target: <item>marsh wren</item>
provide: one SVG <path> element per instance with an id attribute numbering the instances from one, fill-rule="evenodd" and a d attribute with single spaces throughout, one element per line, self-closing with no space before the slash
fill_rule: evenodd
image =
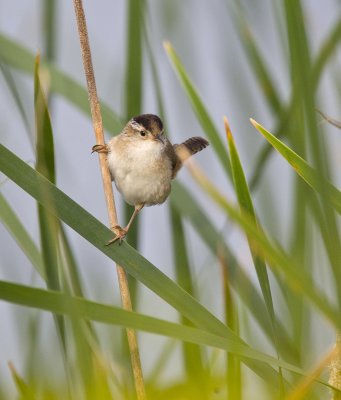
<path id="1" fill-rule="evenodd" d="M 135 217 L 143 207 L 161 204 L 166 200 L 171 191 L 171 183 L 185 160 L 192 155 L 202 150 L 209 145 L 208 141 L 200 137 L 192 137 L 180 144 L 172 145 L 165 135 L 162 121 L 158 116 L 151 114 L 145 114 L 134 117 L 130 120 L 119 135 L 113 138 L 105 145 L 94 145 L 91 151 L 106 153 L 108 164 L 112 179 L 127 203 L 136 207 L 127 226 L 123 229 L 119 226 L 112 227 L 118 235 L 107 244 L 122 240 L 126 235 Z"/>

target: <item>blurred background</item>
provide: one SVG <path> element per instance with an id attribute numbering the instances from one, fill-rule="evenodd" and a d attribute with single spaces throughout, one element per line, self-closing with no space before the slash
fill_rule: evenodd
<path id="1" fill-rule="evenodd" d="M 168 136 L 174 144 L 194 135 L 208 137 L 163 48 L 163 41 L 170 41 L 198 92 L 223 142 L 227 146 L 222 117 L 228 117 L 251 192 L 256 211 L 264 229 L 290 253 L 295 253 L 295 240 L 303 240 L 298 232 L 300 215 L 295 174 L 283 158 L 267 149 L 265 141 L 249 122 L 251 117 L 275 134 L 279 133 L 296 151 L 314 164 L 309 147 L 309 133 L 295 133 L 295 112 L 285 121 L 284 113 L 301 81 L 296 76 L 292 49 L 295 38 L 288 29 L 290 19 L 288 2 L 265 0 L 254 1 L 154 0 L 135 2 L 136 13 L 129 11 L 129 2 L 121 0 L 84 1 L 99 97 L 118 118 L 106 133 L 107 138 L 118 132 L 127 120 L 137 113 L 153 113 L 162 115 Z M 46 61 L 84 87 L 85 82 L 72 1 L 0 1 L 0 97 L 1 143 L 31 165 L 35 165 L 33 76 L 11 60 L 11 50 L 4 38 L 27 49 L 33 57 L 40 53 L 42 62 Z M 60 189 L 106 225 L 108 221 L 97 155 L 91 155 L 91 148 L 95 143 L 90 117 L 56 90 L 50 90 L 50 80 L 42 65 L 40 78 L 49 98 L 55 146 L 56 184 Z M 0 302 L 0 384 L 3 393 L 15 394 L 7 362 L 11 360 L 19 371 L 24 371 L 33 356 L 49 369 L 53 357 L 55 372 L 49 376 L 52 385 L 64 378 L 62 358 L 58 349 L 58 338 L 50 315 Z M 172 279 L 177 279 L 170 221 L 170 200 L 164 205 L 142 209 L 131 240 L 143 255 Z M 216 316 L 223 318 L 224 304 L 219 260 L 189 221 L 184 219 L 184 229 L 195 295 Z M 67 226 L 66 231 L 78 265 L 85 296 L 98 302 L 119 305 L 120 299 L 115 268 L 112 262 Z M 196 200 L 221 236 L 233 251 L 239 265 L 257 286 L 257 279 L 245 236 L 194 182 L 187 170 L 183 168 L 178 177 Z M 311 61 L 316 59 L 333 31 L 340 31 L 341 3 L 335 0 L 308 0 L 301 3 Z M 40 287 L 46 286 L 5 226 L 0 224 L 0 279 Z M 318 109 L 340 120 L 340 53 L 338 45 L 341 36 L 338 32 L 331 44 L 332 50 L 320 73 L 316 89 Z M 35 242 L 40 245 L 36 202 L 1 173 L 0 190 Z M 319 317 L 307 318 L 309 351 L 301 360 L 304 367 L 315 361 L 334 341 L 334 331 Z M 232 201 L 236 200 L 232 181 L 228 179 L 214 148 L 210 147 L 196 156 L 196 161 L 225 196 Z M 331 273 L 323 266 L 326 256 L 312 226 L 310 236 L 306 229 L 304 239 L 318 284 L 334 302 Z M 340 131 L 317 116 L 318 127 L 322 130 L 331 179 L 336 186 L 340 186 L 341 146 Z M 164 319 L 178 321 L 178 313 L 149 290 L 140 285 L 134 290 L 136 311 Z M 252 345 L 275 356 L 274 347 L 236 296 L 239 307 L 240 335 Z M 155 372 L 155 366 L 169 339 L 149 334 L 139 333 L 141 357 L 146 378 Z M 159 376 L 159 383 L 166 385 L 181 378 L 183 371 L 180 344 L 175 343 Z M 288 330 L 294 331 L 295 324 L 280 286 L 270 273 L 275 310 Z M 121 340 L 119 328 L 97 327 L 105 347 L 110 348 L 110 339 Z M 120 195 L 115 191 L 120 220 L 123 224 L 126 211 Z M 244 398 L 248 398 L 254 387 L 245 386 Z M 136 33 L 132 27 L 142 17 L 143 22 Z M 217 357 L 216 370 L 222 364 Z M 256 385 L 264 385 L 253 376 Z M 14 86 L 20 101 L 14 97 Z"/>

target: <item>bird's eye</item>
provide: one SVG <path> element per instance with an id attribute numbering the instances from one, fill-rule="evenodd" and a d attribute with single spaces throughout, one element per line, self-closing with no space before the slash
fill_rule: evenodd
<path id="1" fill-rule="evenodd" d="M 140 135 L 144 137 L 145 135 L 146 137 L 147 132 L 144 130 L 140 132 Z"/>

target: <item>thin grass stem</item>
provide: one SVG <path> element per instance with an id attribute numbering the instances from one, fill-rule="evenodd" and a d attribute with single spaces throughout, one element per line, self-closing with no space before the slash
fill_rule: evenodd
<path id="1" fill-rule="evenodd" d="M 74 0 L 74 6 L 77 22 L 79 36 L 82 54 L 83 64 L 85 72 L 89 99 L 94 130 L 97 144 L 104 145 L 104 135 L 102 119 L 96 86 L 95 78 L 92 64 L 91 53 L 89 43 L 85 16 L 83 7 L 82 0 Z M 138 346 L 136 332 L 132 329 L 127 329 L 127 335 L 137 395 L 137 400 L 142 400 L 146 399 L 146 395 Z M 110 173 L 107 166 L 105 154 L 99 154 L 99 159 L 108 213 L 110 226 L 113 227 L 117 225 L 117 215 L 114 196 L 111 181 Z M 121 296 L 122 305 L 125 310 L 131 311 L 132 307 L 126 272 L 120 265 L 116 264 Z"/>

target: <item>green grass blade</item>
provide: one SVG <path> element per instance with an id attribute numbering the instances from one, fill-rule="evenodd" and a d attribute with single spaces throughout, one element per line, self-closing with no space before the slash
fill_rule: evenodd
<path id="1" fill-rule="evenodd" d="M 255 127 L 276 150 L 284 157 L 303 180 L 317 192 L 321 194 L 321 188 L 320 181 L 324 178 L 315 169 L 308 165 L 306 161 L 263 127 L 255 121 L 251 120 L 252 123 Z M 334 207 L 337 212 L 341 215 L 341 192 L 334 186 L 330 182 L 325 183 L 328 193 L 328 199 Z"/>
<path id="2" fill-rule="evenodd" d="M 285 7 L 291 62 L 291 70 L 293 90 L 298 100 L 298 124 L 302 119 L 300 129 L 296 131 L 294 137 L 301 136 L 298 141 L 303 144 L 298 147 L 294 147 L 303 154 L 304 148 L 310 148 L 314 165 L 323 177 L 327 178 L 329 175 L 329 168 L 325 145 L 323 136 L 317 126 L 316 120 L 315 89 L 311 83 L 312 67 L 310 50 L 309 46 L 307 30 L 305 26 L 307 22 L 305 21 L 302 2 L 289 0 L 285 3 Z M 324 180 L 320 179 L 321 190 L 327 190 L 324 186 Z M 306 137 L 309 133 L 309 141 L 305 147 Z M 295 141 L 297 145 L 297 139 Z"/>
<path id="3" fill-rule="evenodd" d="M 142 79 L 143 61 L 142 56 L 143 52 L 142 29 L 144 22 L 144 1 L 128 0 L 127 5 L 128 9 L 127 16 L 127 35 L 126 58 L 125 89 L 125 102 L 126 118 L 127 120 L 141 113 L 142 105 Z"/>
<path id="4" fill-rule="evenodd" d="M 197 326 L 214 334 L 232 338 L 237 341 L 243 342 L 220 321 L 209 312 L 191 296 L 140 255 L 130 246 L 126 243 L 108 246 L 104 245 L 112 238 L 112 232 L 42 176 L 0 144 L 0 170 L 45 207 L 49 211 L 53 213 L 103 253 L 117 263 L 125 268 L 127 272 L 143 283 L 181 313 L 188 318 Z M 277 373 L 273 370 L 248 361 L 248 365 L 261 376 L 270 382 L 276 381 Z M 53 198 L 53 204 L 44 196 L 47 191 Z"/>
<path id="5" fill-rule="evenodd" d="M 324 69 L 330 58 L 334 55 L 334 51 L 338 44 L 341 38 L 341 21 L 339 21 L 332 30 L 320 49 L 315 61 L 312 66 L 312 79 L 311 77 L 312 87 L 316 89 L 318 88 Z M 265 145 L 259 153 L 258 159 L 256 163 L 254 174 L 250 182 L 250 186 L 252 189 L 256 187 L 259 179 L 272 151 L 272 146 Z M 283 136 L 288 127 L 290 120 L 292 123 L 292 112 L 295 106 L 294 101 L 291 100 L 286 110 L 282 114 L 278 126 L 275 130 L 275 136 L 279 138 Z"/>
<path id="6" fill-rule="evenodd" d="M 36 130 L 36 170 L 48 179 L 50 182 L 55 183 L 54 143 L 53 138 L 52 127 L 46 99 L 41 86 L 39 75 L 39 57 L 37 57 L 35 65 L 34 82 L 34 102 Z M 38 211 L 42 252 L 47 280 L 48 287 L 54 289 L 60 289 L 60 284 L 59 280 L 58 253 L 57 247 L 58 241 L 58 223 L 56 218 L 50 213 L 45 210 L 42 206 L 38 204 Z M 47 198 L 50 197 L 48 192 L 43 193 Z M 53 202 L 52 198 L 48 199 Z"/>
<path id="7" fill-rule="evenodd" d="M 34 79 L 34 103 L 36 136 L 36 170 L 52 183 L 55 184 L 55 172 L 54 145 L 52 127 L 46 98 L 42 88 L 39 75 L 40 58 L 38 55 L 35 62 Z M 60 290 L 61 286 L 59 273 L 58 252 L 58 247 L 59 225 L 57 218 L 38 203 L 38 212 L 41 248 L 45 271 L 47 288 L 51 289 Z M 64 352 L 66 351 L 66 347 L 65 324 L 63 318 L 59 316 L 55 316 L 56 325 Z M 53 206 L 53 200 L 48 191 L 41 193 Z"/>
<path id="8" fill-rule="evenodd" d="M 21 98 L 21 95 L 14 78 L 13 77 L 9 67 L 5 64 L 0 62 L 0 68 L 6 83 L 11 93 L 17 107 L 20 116 L 23 122 L 29 141 L 34 149 L 34 140 L 32 131 L 28 117 L 26 113 L 24 104 Z"/>
<path id="9" fill-rule="evenodd" d="M 187 292 L 195 298 L 193 280 L 186 245 L 186 239 L 182 222 L 181 217 L 177 210 L 170 203 L 170 218 L 172 237 L 176 282 Z M 187 377 L 196 392 L 196 398 L 207 397 L 207 393 L 206 386 L 208 382 L 207 375 L 204 371 L 203 359 L 205 356 L 204 350 L 195 344 L 183 342 L 182 347 L 182 357 Z M 148 24 L 144 24 L 144 31 L 145 45 L 152 73 L 155 92 L 155 96 L 157 100 L 160 115 L 163 121 L 166 122 L 166 117 L 164 113 L 164 108 L 162 91 L 155 58 L 150 42 L 150 33 L 148 29 Z M 192 323 L 186 318 L 180 315 L 181 323 L 192 327 Z"/>
<path id="10" fill-rule="evenodd" d="M 229 267 L 222 251 L 218 250 L 219 263 L 221 267 L 221 277 L 223 292 L 224 312 L 225 322 L 233 331 L 239 335 L 240 329 L 238 310 L 238 304 L 235 300 L 237 296 L 233 293 L 229 275 Z M 231 398 L 237 400 L 242 399 L 242 377 L 241 364 L 239 358 L 234 356 L 233 354 L 227 353 L 225 358 L 226 360 L 226 385 Z"/>
<path id="11" fill-rule="evenodd" d="M 255 163 L 255 167 L 253 169 L 253 174 L 250 180 L 249 186 L 252 193 L 254 191 L 261 180 L 263 176 L 263 172 L 266 166 L 270 156 L 273 151 L 273 147 L 266 143 L 261 149 L 258 154 L 257 159 Z M 293 119 L 293 114 L 295 110 L 296 106 L 296 99 L 292 96 L 287 107 L 283 109 L 283 110 L 274 130 L 276 137 L 280 138 L 285 136 L 287 131 L 288 131 Z"/>
<path id="12" fill-rule="evenodd" d="M 124 95 L 125 105 L 125 120 L 128 121 L 134 116 L 141 114 L 142 104 L 142 69 L 143 65 L 142 50 L 142 30 L 144 15 L 144 1 L 128 0 L 126 3 L 127 12 L 126 17 L 126 31 L 127 38 L 126 42 L 125 79 L 125 91 Z M 127 277 L 133 310 L 135 309 L 138 301 L 138 283 L 129 273 Z M 129 231 L 129 235 L 128 239 L 131 246 L 137 249 L 138 245 L 139 219 L 132 226 Z M 129 360 L 129 349 L 126 332 L 122 332 L 123 334 L 122 340 L 123 340 L 121 360 Z M 134 210 L 134 207 L 124 202 L 123 208 L 124 220 L 124 224 L 128 223 Z"/>
<path id="13" fill-rule="evenodd" d="M 59 290 L 64 286 L 65 290 L 69 290 L 68 284 L 72 289 L 72 291 L 81 294 L 81 287 L 77 271 L 77 267 L 65 234 L 61 234 L 62 227 L 59 220 L 50 212 L 45 209 L 42 205 L 38 204 L 38 210 L 42 252 L 45 268 L 48 288 Z M 43 92 L 39 76 L 39 58 L 37 58 L 34 77 L 35 118 L 36 122 L 36 134 L 37 138 L 36 143 L 37 150 L 36 169 L 52 183 L 55 183 L 55 172 L 54 145 L 52 128 L 47 101 Z M 91 354 L 85 338 L 83 338 L 79 322 L 76 315 L 72 320 L 72 326 L 76 337 L 77 352 L 82 359 L 80 371 L 86 382 L 88 376 L 91 376 L 91 369 L 92 363 L 90 357 L 86 357 Z M 64 349 L 66 352 L 66 343 L 65 322 L 60 316 L 56 318 L 57 326 Z M 49 191 L 42 193 L 53 207 L 54 201 Z M 66 287 L 62 280 L 68 277 L 68 281 Z"/>
<path id="14" fill-rule="evenodd" d="M 49 62 L 53 61 L 55 59 L 56 45 L 56 38 L 57 40 L 56 31 L 56 21 L 57 9 L 56 4 L 58 3 L 54 0 L 43 0 L 43 13 L 42 17 L 44 37 L 45 42 L 44 43 L 44 55 Z"/>
<path id="15" fill-rule="evenodd" d="M 335 51 L 337 47 L 340 43 L 341 37 L 341 18 L 336 24 L 335 24 L 330 32 L 327 37 L 322 44 L 312 66 L 312 83 L 317 90 L 323 72 L 328 61 L 335 55 Z"/>
<path id="16" fill-rule="evenodd" d="M 144 1 L 129 0 L 127 3 L 127 18 L 126 23 L 127 31 L 127 35 L 125 71 L 125 120 L 128 121 L 134 116 L 140 115 L 142 110 L 142 94 L 143 84 L 142 80 L 143 68 L 143 48 L 142 31 L 144 23 Z M 129 229 L 129 242 L 134 248 L 138 248 L 138 236 L 139 226 L 138 221 Z M 138 287 L 137 283 L 132 277 L 128 276 L 129 284 L 133 307 L 135 309 L 138 293 Z M 126 203 L 124 203 L 124 209 L 125 223 L 128 222 L 135 208 Z"/>
<path id="17" fill-rule="evenodd" d="M 252 240 L 253 245 L 268 262 L 275 272 L 281 272 L 286 281 L 294 291 L 299 291 L 307 296 L 316 307 L 335 327 L 339 327 L 340 321 L 337 309 L 328 301 L 326 297 L 320 290 L 316 288 L 310 275 L 305 272 L 296 261 L 286 254 L 282 248 L 277 243 L 273 243 L 257 226 L 247 214 L 241 213 L 231 204 L 226 199 L 212 183 L 197 169 L 192 169 L 193 174 L 199 184 L 214 201 L 226 212 L 228 216 L 238 224 Z"/>
<path id="18" fill-rule="evenodd" d="M 330 185 L 327 181 L 330 174 L 330 158 L 327 153 L 327 147 L 321 129 L 317 126 L 316 115 L 316 107 L 315 103 L 316 87 L 312 81 L 312 71 L 311 54 L 308 37 L 308 30 L 306 27 L 306 20 L 304 17 L 304 7 L 301 2 L 289 0 L 285 3 L 285 7 L 290 50 L 291 54 L 292 74 L 293 87 L 300 101 L 301 114 L 297 123 L 304 120 L 305 129 L 301 129 L 294 134 L 300 133 L 304 141 L 304 135 L 310 139 L 307 142 L 307 148 L 311 149 L 312 161 L 315 168 L 319 175 L 315 183 L 319 188 L 322 200 L 321 204 L 324 216 L 327 222 L 329 233 L 335 247 L 335 251 L 332 255 L 335 259 L 331 265 L 337 290 L 338 302 L 339 309 L 341 309 L 341 272 L 340 268 L 332 268 L 336 265 L 341 263 L 341 247 L 340 243 L 341 239 L 334 211 L 329 206 L 328 201 L 323 201 L 330 198 Z M 298 150 L 304 155 L 300 148 Z"/>
<path id="19" fill-rule="evenodd" d="M 339 20 L 333 27 L 331 31 L 321 46 L 317 56 L 312 65 L 312 79 L 311 77 L 312 86 L 315 90 L 318 88 L 324 69 L 330 59 L 335 53 L 335 49 L 338 45 L 341 39 L 341 20 Z M 262 172 L 265 166 L 273 148 L 272 146 L 266 145 L 259 153 L 258 160 L 254 169 L 255 171 L 250 183 L 250 188 L 253 189 L 257 186 L 259 179 L 262 175 Z M 280 120 L 278 123 L 278 128 L 275 129 L 275 136 L 279 138 L 282 137 L 286 129 L 288 129 L 288 123 L 293 120 L 291 116 L 294 107 L 294 103 L 292 99 L 284 112 L 281 115 Z"/>
<path id="20" fill-rule="evenodd" d="M 337 244 L 335 244 L 335 238 L 337 241 L 337 236 L 335 233 L 336 227 L 331 224 L 325 217 L 320 203 L 318 200 L 317 196 L 311 196 L 309 200 L 309 205 L 311 208 L 311 214 L 317 225 L 324 244 L 329 262 L 336 274 L 339 269 L 340 263 L 338 262 L 339 254 L 338 255 L 339 249 Z"/>
<path id="21" fill-rule="evenodd" d="M 54 149 L 53 137 L 51 121 L 47 104 L 47 101 L 41 85 L 39 74 L 40 63 L 40 59 L 38 55 L 35 62 L 34 79 L 34 100 L 35 114 L 36 136 L 36 167 L 37 171 L 46 177 L 51 182 L 55 184 L 55 172 Z"/>
<path id="22" fill-rule="evenodd" d="M 62 72 L 52 64 L 48 63 L 42 63 L 42 68 L 49 73 L 50 81 L 50 90 L 55 93 L 60 94 L 76 106 L 87 115 L 90 115 L 87 90 L 84 87 Z M 33 76 L 34 72 L 34 64 L 35 56 L 23 46 L 8 38 L 4 35 L 0 35 L 0 60 L 12 67 L 20 71 Z M 118 116 L 107 106 L 101 102 L 101 112 L 105 129 L 113 133 L 118 133 L 122 128 L 122 122 Z"/>
<path id="23" fill-rule="evenodd" d="M 152 32 L 150 32 L 150 24 L 143 24 L 143 29 L 144 41 L 147 57 L 150 63 L 151 72 L 153 77 L 153 81 L 156 101 L 157 101 L 159 115 L 164 122 L 166 122 L 166 116 L 165 110 L 162 93 L 162 87 L 158 71 L 156 59 L 157 59 L 157 55 L 154 55 L 152 48 L 150 37 L 152 36 Z M 147 11 L 148 13 L 148 8 Z"/>
<path id="24" fill-rule="evenodd" d="M 19 399 L 32 400 L 37 400 L 37 398 L 33 390 L 18 373 L 12 363 L 9 363 L 9 367 L 18 392 L 20 395 Z"/>
<path id="25" fill-rule="evenodd" d="M 139 313 L 127 311 L 117 307 L 99 303 L 85 299 L 66 295 L 60 292 L 35 288 L 23 285 L 0 280 L 0 299 L 15 304 L 38 309 L 72 317 L 76 310 L 78 317 L 86 320 L 125 327 L 160 335 L 179 340 L 206 346 L 214 347 L 237 355 L 243 358 L 262 362 L 276 367 L 280 367 L 287 370 L 303 376 L 307 375 L 303 370 L 289 363 L 275 358 L 231 338 L 227 338 L 212 334 L 206 331 L 155 318 Z M 314 381 L 331 388 L 334 388 L 330 385 L 322 380 L 317 379 Z M 338 393 L 341 391 L 335 388 Z"/>
<path id="26" fill-rule="evenodd" d="M 13 210 L 3 195 L 0 192 L 0 220 L 6 227 L 18 244 L 39 274 L 45 279 L 45 272 L 42 257 L 40 253 L 38 248 Z"/>
<path id="27" fill-rule="evenodd" d="M 251 121 L 255 127 L 265 138 L 288 162 L 305 182 L 313 188 L 316 192 L 321 194 L 323 198 L 330 202 L 339 214 L 341 211 L 341 192 L 330 183 L 326 181 L 324 177 L 316 170 L 307 164 L 307 162 L 263 127 L 252 119 Z M 338 229 L 335 220 L 328 209 L 322 216 L 326 220 L 328 228 L 327 230 L 321 227 L 321 231 L 324 236 L 328 235 L 329 240 L 325 241 L 328 255 L 329 255 L 336 284 L 340 289 L 341 281 L 341 272 L 338 266 L 341 258 L 340 250 Z M 339 301 L 341 305 L 341 295 L 340 290 L 338 290 Z M 324 211 L 327 209 L 324 205 Z"/>
<path id="28" fill-rule="evenodd" d="M 66 195 L 12 153 L 2 145 L 0 145 L 0 170 L 44 206 L 47 210 L 55 213 L 57 217 L 61 219 L 82 236 L 110 258 L 126 268 L 128 272 L 145 284 L 176 308 L 180 308 L 182 313 L 192 319 L 196 315 L 194 322 L 215 332 L 224 335 L 228 331 L 225 326 L 202 307 L 188 294 L 169 279 L 125 242 L 120 245 L 105 246 L 107 242 L 112 236 L 111 231 L 93 217 Z M 41 192 L 50 191 L 55 203 L 51 204 Z M 197 312 L 192 312 L 197 308 Z"/>
<path id="29" fill-rule="evenodd" d="M 283 105 L 273 79 L 265 62 L 267 59 L 262 56 L 257 46 L 257 44 L 253 34 L 245 18 L 241 3 L 236 2 L 236 10 L 233 14 L 232 20 L 235 25 L 240 38 L 241 45 L 243 46 L 256 79 L 256 83 L 260 86 L 264 97 L 269 107 L 273 113 L 278 114 L 281 112 Z"/>
<path id="30" fill-rule="evenodd" d="M 190 294 L 194 297 L 194 290 L 187 251 L 186 246 L 186 240 L 182 223 L 180 215 L 175 207 L 171 203 L 170 212 L 171 210 L 172 233 L 172 237 L 175 259 L 175 268 L 176 278 L 179 285 Z"/>
<path id="31" fill-rule="evenodd" d="M 176 280 L 179 285 L 191 295 L 194 296 L 194 291 L 189 260 L 186 247 L 186 241 L 183 227 L 180 215 L 177 210 L 171 205 L 170 209 L 171 217 L 173 249 L 173 253 L 175 257 L 175 268 Z M 201 391 L 197 395 L 198 399 L 205 394 L 205 376 L 201 351 L 200 347 L 187 343 L 183 343 L 183 355 L 185 371 L 189 380 L 193 382 L 197 382 L 197 388 Z M 181 324 L 192 326 L 192 323 L 186 318 L 182 316 L 181 319 Z"/>
<path id="32" fill-rule="evenodd" d="M 273 336 L 271 325 L 263 300 L 249 278 L 238 264 L 233 252 L 223 241 L 221 233 L 217 231 L 195 200 L 185 188 L 178 182 L 174 182 L 172 190 L 171 200 L 174 205 L 179 211 L 181 215 L 189 220 L 206 245 L 210 248 L 213 254 L 216 255 L 218 247 L 228 267 L 229 282 L 242 300 L 262 329 L 265 335 L 271 340 Z M 277 320 L 278 333 L 280 340 L 280 346 L 287 359 L 293 360 L 297 360 L 297 354 L 295 348 L 288 335 L 284 326 Z"/>
<path id="33" fill-rule="evenodd" d="M 68 283 L 71 289 L 71 293 L 79 297 L 83 297 L 83 291 L 79 272 L 79 268 L 74 255 L 64 228 L 63 225 L 60 225 L 60 249 L 61 255 L 66 265 L 66 271 Z"/>
<path id="34" fill-rule="evenodd" d="M 173 67 L 179 78 L 181 83 L 185 90 L 197 117 L 197 118 L 201 125 L 216 153 L 223 167 L 229 176 L 231 177 L 230 165 L 229 164 L 228 155 L 221 137 L 210 116 L 196 89 L 191 81 L 174 49 L 170 43 L 166 42 L 164 45 L 166 52 L 171 62 Z"/>
<path id="35" fill-rule="evenodd" d="M 225 119 L 225 127 L 227 135 L 233 179 L 239 205 L 242 211 L 247 213 L 252 221 L 257 227 L 257 219 L 253 204 L 243 169 L 235 143 L 227 119 Z M 265 261 L 258 253 L 257 249 L 253 247 L 252 238 L 247 234 L 247 239 L 260 286 L 272 327 L 274 344 L 279 358 L 279 347 L 278 345 L 279 341 L 277 334 L 274 308 L 270 285 Z"/>
<path id="36" fill-rule="evenodd" d="M 244 344 L 239 340 L 212 334 L 207 331 L 185 326 L 155 318 L 134 312 L 126 311 L 120 308 L 98 303 L 81 298 L 73 297 L 56 291 L 39 289 L 0 280 L 0 299 L 9 302 L 23 306 L 37 308 L 41 310 L 50 311 L 56 314 L 72 316 L 75 310 L 80 318 L 95 321 L 107 324 L 119 325 L 125 327 L 166 336 L 185 341 L 202 345 L 216 347 L 253 360 L 261 361 L 270 365 L 280 366 L 298 374 L 305 375 L 303 371 L 293 365 L 275 358 L 267 355 Z"/>
<path id="37" fill-rule="evenodd" d="M 242 210 L 248 214 L 253 222 L 257 225 L 257 220 L 253 204 L 247 183 L 237 149 L 231 132 L 226 121 L 225 122 L 227 129 L 228 135 L 227 135 L 229 147 L 231 166 L 235 188 L 239 204 Z M 259 257 L 256 250 L 252 246 L 252 239 L 248 236 L 248 241 L 252 257 L 265 303 L 267 308 L 275 336 L 275 315 L 269 280 L 266 265 L 263 259 Z M 278 341 L 276 338 L 276 348 Z"/>

